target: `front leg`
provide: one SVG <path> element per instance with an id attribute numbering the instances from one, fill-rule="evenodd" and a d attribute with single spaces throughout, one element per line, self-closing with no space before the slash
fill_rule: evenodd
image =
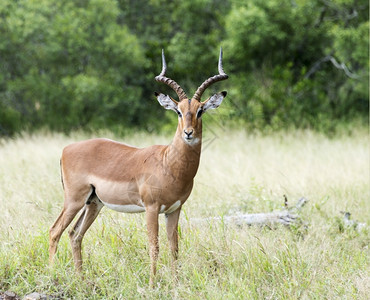
<path id="1" fill-rule="evenodd" d="M 154 281 L 156 273 L 156 266 L 158 258 L 159 251 L 158 234 L 158 219 L 159 209 L 156 207 L 151 206 L 146 208 L 146 218 L 148 235 L 149 243 L 149 249 L 151 265 L 150 279 L 149 283 L 151 287 L 154 287 Z"/>
<path id="2" fill-rule="evenodd" d="M 177 260 L 178 254 L 178 225 L 179 217 L 181 209 L 181 205 L 177 210 L 169 214 L 165 214 L 166 220 L 166 224 L 167 236 L 172 254 L 173 259 L 173 263 Z"/>
<path id="3" fill-rule="evenodd" d="M 165 214 L 166 220 L 166 225 L 167 237 L 169 242 L 172 255 L 172 262 L 171 267 L 174 278 L 177 280 L 177 267 L 176 263 L 178 256 L 178 225 L 179 217 L 181 209 L 181 205 L 178 209 L 170 214 Z"/>

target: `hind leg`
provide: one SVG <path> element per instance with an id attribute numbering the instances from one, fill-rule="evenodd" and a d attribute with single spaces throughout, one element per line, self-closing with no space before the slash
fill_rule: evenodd
<path id="1" fill-rule="evenodd" d="M 86 204 L 84 210 L 74 226 L 70 231 L 69 234 L 72 247 L 73 257 L 76 270 L 79 272 L 82 270 L 82 259 L 81 246 L 84 235 L 96 218 L 104 205 L 103 205 L 96 196 L 89 200 Z"/>
<path id="2" fill-rule="evenodd" d="M 61 235 L 72 221 L 76 215 L 81 209 L 83 207 L 83 203 L 81 206 L 72 206 L 64 207 L 62 211 L 57 219 L 50 229 L 49 232 L 49 260 L 50 264 L 53 264 L 54 258 Z"/>
<path id="3" fill-rule="evenodd" d="M 49 263 L 53 264 L 55 254 L 57 250 L 58 243 L 62 234 L 69 225 L 80 210 L 81 210 L 92 191 L 91 187 L 89 187 L 83 191 L 79 194 L 74 195 L 70 195 L 66 190 L 65 193 L 65 198 L 64 207 L 62 211 L 55 222 L 52 226 L 49 231 Z M 77 201 L 72 199 L 78 199 Z"/>

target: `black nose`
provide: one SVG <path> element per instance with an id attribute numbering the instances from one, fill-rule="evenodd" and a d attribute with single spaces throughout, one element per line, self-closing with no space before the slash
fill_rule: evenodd
<path id="1" fill-rule="evenodd" d="M 192 134 L 193 132 L 193 129 L 189 130 L 191 131 L 184 130 L 184 132 L 187 136 L 188 139 Z"/>

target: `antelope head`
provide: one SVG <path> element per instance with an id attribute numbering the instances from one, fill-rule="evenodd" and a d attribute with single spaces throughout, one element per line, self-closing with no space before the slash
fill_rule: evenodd
<path id="1" fill-rule="evenodd" d="M 202 102 L 201 98 L 205 90 L 214 83 L 219 81 L 228 79 L 228 75 L 224 72 L 222 64 L 222 49 L 221 47 L 219 57 L 218 68 L 219 74 L 211 77 L 204 81 L 198 88 L 192 98 L 188 98 L 183 89 L 173 80 L 165 76 L 167 68 L 163 49 L 162 52 L 162 70 L 160 74 L 155 77 L 156 81 L 164 83 L 173 89 L 176 93 L 179 99 L 179 102 L 167 95 L 160 93 L 155 93 L 158 101 L 164 108 L 175 111 L 178 115 L 178 132 L 186 144 L 191 145 L 198 144 L 201 139 L 202 131 L 202 125 L 201 116 L 208 110 L 217 108 L 226 96 L 228 92 L 224 91 L 220 92 L 213 95 L 206 100 Z"/>

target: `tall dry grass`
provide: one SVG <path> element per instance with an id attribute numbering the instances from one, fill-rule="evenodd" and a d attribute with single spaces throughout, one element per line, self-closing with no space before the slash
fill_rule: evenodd
<path id="1" fill-rule="evenodd" d="M 55 134 L 41 134 L 0 141 L 0 291 L 12 290 L 21 295 L 36 291 L 65 298 L 84 299 L 132 299 L 136 298 L 213 299 L 298 299 L 366 299 L 370 288 L 369 231 L 357 232 L 354 228 L 344 228 L 340 211 L 349 211 L 359 221 L 368 222 L 370 214 L 369 136 L 365 129 L 349 136 L 341 135 L 331 138 L 309 131 L 295 131 L 269 135 L 247 134 L 242 131 L 206 132 L 200 168 L 196 178 L 193 192 L 183 209 L 180 245 L 179 276 L 176 282 L 169 267 L 170 256 L 164 232 L 164 223 L 161 217 L 160 252 L 158 286 L 154 291 L 147 289 L 149 263 L 144 215 L 124 215 L 104 209 L 84 239 L 85 277 L 84 281 L 74 273 L 69 242 L 66 234 L 62 237 L 55 267 L 47 268 L 48 229 L 58 215 L 63 203 L 59 169 L 59 158 L 63 147 L 71 142 L 89 137 L 82 133 L 67 137 Z M 211 224 L 200 227 L 187 226 L 187 218 L 222 215 L 238 212 L 248 213 L 267 212 L 282 208 L 284 194 L 292 205 L 300 197 L 305 196 L 309 201 L 302 214 L 304 223 L 290 229 L 279 227 L 273 229 L 249 227 L 237 228 Z M 170 142 L 171 138 L 139 134 L 124 139 L 127 143 L 140 146 Z M 114 137 L 107 132 L 103 136 Z"/>

